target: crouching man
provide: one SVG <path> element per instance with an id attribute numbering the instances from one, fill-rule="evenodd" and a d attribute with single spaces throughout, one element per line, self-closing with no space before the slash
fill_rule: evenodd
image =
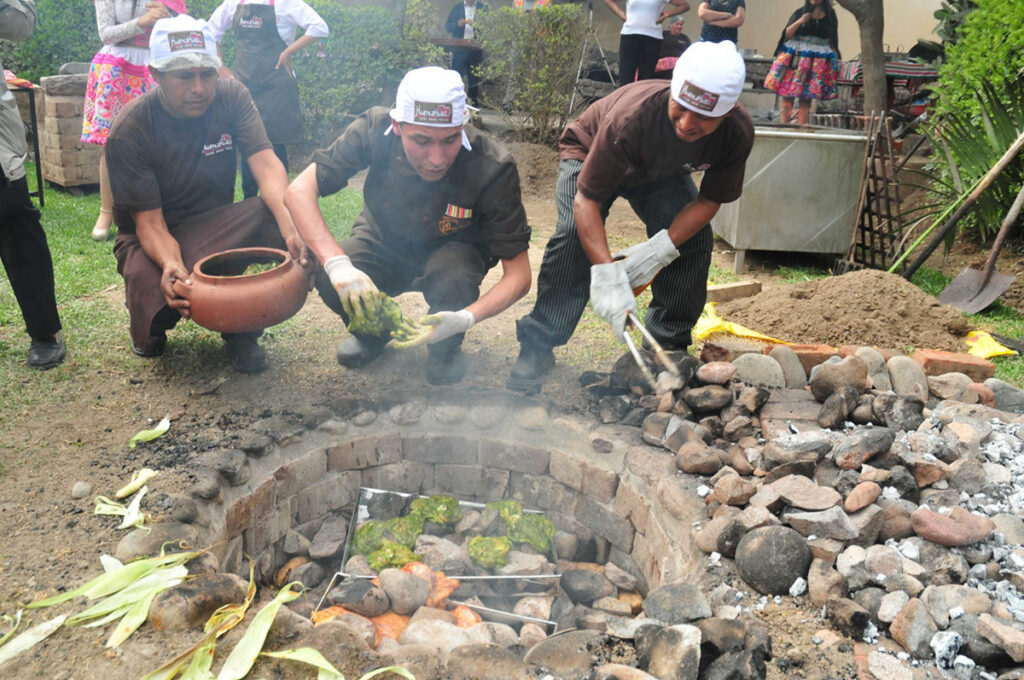
<path id="1" fill-rule="evenodd" d="M 182 317 L 189 318 L 189 301 L 174 290 L 175 281 L 190 287 L 189 272 L 200 258 L 227 249 L 257 246 L 287 248 L 294 259 L 304 263 L 307 255 L 283 202 L 288 176 L 277 158 L 247 89 L 236 80 L 218 80 L 220 61 L 208 24 L 185 15 L 157 21 L 151 33 L 149 69 L 160 86 L 129 103 L 114 121 L 106 148 L 118 233 L 114 252 L 125 283 L 132 351 L 145 358 L 163 354 L 167 332 Z M 223 335 L 230 364 L 241 373 L 257 373 L 267 368 L 266 356 L 257 341 L 262 331 Z M 233 203 L 238 153 L 249 166 L 259 186 L 261 197 Z"/>
<path id="2" fill-rule="evenodd" d="M 431 330 L 423 339 L 428 345 L 427 380 L 434 385 L 460 382 L 466 370 L 461 348 L 465 333 L 475 324 L 505 310 L 529 290 L 531 274 L 527 252 L 530 233 L 521 199 L 516 163 L 503 148 L 471 127 L 464 128 L 467 112 L 465 91 L 459 73 L 429 66 L 407 73 L 399 86 L 395 108 L 375 107 L 360 115 L 328 149 L 315 152 L 312 163 L 288 187 L 285 202 L 302 237 L 323 266 L 315 284 L 324 302 L 347 322 L 353 309 L 379 307 L 380 291 L 392 296 L 407 291 L 421 291 L 432 313 L 420 322 Z M 330 233 L 317 199 L 342 189 L 354 174 L 369 167 L 363 190 L 365 208 L 357 218 L 350 237 L 338 243 Z M 390 337 L 353 334 L 336 347 L 339 364 L 351 368 L 367 365 L 382 352 Z M 503 270 L 500 280 L 481 296 L 480 287 L 485 274 L 500 261 Z"/>

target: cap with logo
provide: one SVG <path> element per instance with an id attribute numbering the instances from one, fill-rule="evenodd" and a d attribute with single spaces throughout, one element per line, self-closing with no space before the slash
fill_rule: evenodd
<path id="1" fill-rule="evenodd" d="M 674 68 L 671 83 L 671 95 L 678 104 L 695 112 L 711 117 L 721 117 L 731 110 L 742 92 L 745 79 L 745 62 L 732 41 L 725 41 L 717 43 L 701 41 L 690 46 L 679 58 Z"/>
<path id="2" fill-rule="evenodd" d="M 206 21 L 196 19 L 183 13 L 171 18 L 161 19 L 154 23 L 150 38 L 150 55 L 149 66 L 160 71 L 168 71 L 193 68 L 220 68 L 221 61 L 217 54 L 217 44 L 213 37 L 213 33 Z"/>
<path id="3" fill-rule="evenodd" d="M 389 112 L 393 123 L 384 133 L 390 133 L 395 123 L 406 123 L 443 128 L 463 126 L 472 107 L 466 105 L 466 95 L 461 75 L 455 71 L 436 67 L 423 67 L 408 72 L 403 78 L 398 88 L 395 107 Z M 472 148 L 464 130 L 462 136 L 462 146 L 468 150 Z"/>

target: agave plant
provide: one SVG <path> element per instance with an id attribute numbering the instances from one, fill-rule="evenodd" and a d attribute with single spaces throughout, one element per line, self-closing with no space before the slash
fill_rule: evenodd
<path id="1" fill-rule="evenodd" d="M 933 193 L 939 205 L 952 203 L 962 195 L 964 190 L 986 174 L 1024 129 L 1024 79 L 1018 78 L 997 86 L 985 82 L 977 96 L 982 111 L 979 119 L 956 114 L 945 115 L 930 126 L 927 134 L 937 150 L 934 169 L 927 173 L 930 180 L 929 190 Z M 1024 157 L 1018 156 L 979 198 L 970 217 L 961 223 L 959 230 L 975 229 L 977 238 L 984 242 L 996 231 L 1024 181 Z"/>

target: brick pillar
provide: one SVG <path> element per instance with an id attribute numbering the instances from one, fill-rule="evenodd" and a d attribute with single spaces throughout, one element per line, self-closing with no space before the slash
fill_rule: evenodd
<path id="1" fill-rule="evenodd" d="M 98 169 L 99 157 L 103 147 L 81 142 L 82 115 L 87 78 L 86 74 L 43 77 L 39 82 L 45 94 L 41 124 L 40 153 L 42 157 L 42 171 L 44 179 L 65 187 L 94 184 L 99 182 Z"/>

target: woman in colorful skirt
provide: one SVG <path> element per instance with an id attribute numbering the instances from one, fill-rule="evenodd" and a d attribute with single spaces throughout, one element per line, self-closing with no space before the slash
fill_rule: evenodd
<path id="1" fill-rule="evenodd" d="M 104 146 L 113 120 L 126 103 L 156 85 L 146 66 L 149 54 L 149 36 L 151 28 L 157 20 L 186 12 L 184 0 L 145 1 L 141 0 L 95 0 L 98 33 L 104 45 L 91 62 L 84 104 L 82 142 Z M 101 202 L 100 212 L 92 232 L 92 239 L 106 241 L 110 232 L 113 202 L 104 157 L 101 153 L 99 170 Z"/>
<path id="2" fill-rule="evenodd" d="M 836 76 L 838 68 L 838 25 L 836 15 L 830 0 L 805 0 L 804 5 L 790 16 L 777 48 L 775 60 L 766 78 L 764 85 L 767 89 L 774 91 L 782 98 L 781 109 L 781 121 L 788 124 L 793 118 L 794 100 L 800 100 L 796 117 L 799 124 L 804 125 L 808 124 L 812 100 L 828 100 L 836 97 Z"/>

